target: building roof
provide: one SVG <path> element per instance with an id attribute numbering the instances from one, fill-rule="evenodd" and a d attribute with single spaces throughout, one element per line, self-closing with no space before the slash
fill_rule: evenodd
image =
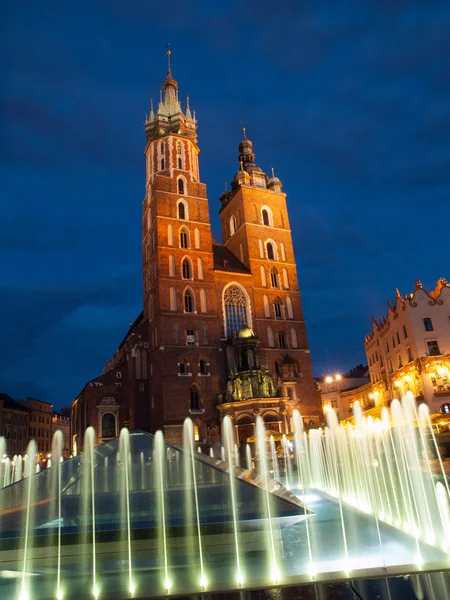
<path id="1" fill-rule="evenodd" d="M 44 404 L 45 404 L 52 407 L 53 405 L 54 404 L 44 401 L 31 397 L 27 397 L 26 402 L 33 401 L 38 402 Z"/>
<path id="2" fill-rule="evenodd" d="M 212 246 L 214 261 L 214 268 L 215 270 L 239 273 L 247 274 L 251 274 L 251 272 L 231 251 L 221 244 L 213 244 Z"/>
<path id="3" fill-rule="evenodd" d="M 131 323 L 129 328 L 126 334 L 121 342 L 118 347 L 118 349 L 122 348 L 123 346 L 126 342 L 128 338 L 133 332 L 140 324 L 143 320 L 143 310 L 138 316 L 133 323 Z"/>
<path id="4" fill-rule="evenodd" d="M 28 413 L 28 410 L 24 405 L 10 397 L 8 394 L 2 393 L 0 391 L 0 399 L 3 400 L 4 404 L 4 408 L 15 410 Z"/>

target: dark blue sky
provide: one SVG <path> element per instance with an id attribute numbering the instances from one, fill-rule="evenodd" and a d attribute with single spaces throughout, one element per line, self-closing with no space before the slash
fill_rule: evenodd
<path id="1" fill-rule="evenodd" d="M 165 75 L 165 43 L 171 41 L 173 73 L 180 85 L 180 95 L 189 94 L 199 122 L 200 166 L 202 180 L 207 183 L 214 233 L 220 239 L 217 212 L 224 179 L 230 180 L 236 170 L 241 120 L 254 143 L 258 164 L 269 173 L 272 164 L 287 193 L 299 275 L 315 374 L 347 369 L 365 360 L 363 338 L 371 327 L 371 313 L 381 317 L 397 286 L 403 294 L 412 290 L 416 278 L 431 288 L 440 276 L 449 277 L 450 177 L 450 3 L 429 0 L 271 1 L 122 1 L 28 2 L 2 3 L 1 16 L 0 259 L 0 388 L 14 396 L 33 395 L 61 406 L 70 403 L 87 381 L 98 374 L 141 309 L 141 203 L 144 195 L 143 118 Z"/>

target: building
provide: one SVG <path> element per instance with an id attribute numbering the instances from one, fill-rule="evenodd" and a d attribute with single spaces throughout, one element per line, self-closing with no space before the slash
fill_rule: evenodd
<path id="1" fill-rule="evenodd" d="M 0 392 L 0 435 L 4 437 L 6 441 L 7 454 L 11 457 L 15 455 L 24 455 L 27 449 L 29 433 L 29 411 L 19 402 L 13 399 L 7 394 Z"/>
<path id="2" fill-rule="evenodd" d="M 239 430 L 250 432 L 258 414 L 288 433 L 292 410 L 298 407 L 307 423 L 319 423 L 321 416 L 320 398 L 313 379 L 285 194 L 281 182 L 273 173 L 270 177 L 257 166 L 252 144 L 244 131 L 239 146 L 238 169 L 231 182 L 231 189 L 223 192 L 217 205 L 220 215 L 223 243 L 217 243 L 212 237 L 206 186 L 201 180 L 198 161 L 197 121 L 187 101 L 184 111 L 179 100 L 178 85 L 172 75 L 168 50 L 169 66 L 157 112 L 152 107 L 145 124 L 147 145 L 145 149 L 146 183 L 142 220 L 143 314 L 133 326 L 100 377 L 89 384 L 75 401 L 71 409 L 72 433 L 79 448 L 81 434 L 87 425 L 95 425 L 99 442 L 117 434 L 120 426 L 137 427 L 153 431 L 163 427 L 167 441 L 181 443 L 184 418 L 191 416 L 194 421 L 196 439 L 209 443 L 216 438 L 221 418 L 228 413 Z"/>
<path id="3" fill-rule="evenodd" d="M 374 397 L 372 391 L 372 386 L 369 379 L 369 371 L 368 367 L 361 364 L 352 369 L 346 374 L 329 375 L 319 380 L 317 380 L 322 402 L 322 406 L 325 413 L 331 408 L 335 410 L 340 420 L 350 417 L 353 413 L 353 406 L 356 401 L 362 406 L 363 410 L 374 406 Z"/>
<path id="4" fill-rule="evenodd" d="M 365 349 L 368 361 L 375 402 L 379 405 L 389 405 L 392 399 L 401 397 L 408 391 L 412 392 L 418 401 L 427 403 L 432 413 L 446 412 L 450 411 L 450 287 L 445 278 L 440 278 L 434 290 L 426 291 L 420 281 L 416 281 L 414 291 L 403 297 L 397 289 L 395 303 L 388 302 L 388 313 L 381 321 L 372 320 L 372 331 L 365 339 Z"/>
<path id="5" fill-rule="evenodd" d="M 63 437 L 62 454 L 63 458 L 66 459 L 70 457 L 71 444 L 70 429 L 70 418 L 66 416 L 59 415 L 54 413 L 52 416 L 52 436 L 57 431 L 61 431 Z"/>
<path id="6" fill-rule="evenodd" d="M 43 401 L 28 397 L 24 403 L 29 412 L 29 438 L 35 440 L 37 445 L 37 450 L 39 458 L 45 458 L 47 454 L 51 452 L 52 436 L 52 404 Z"/>

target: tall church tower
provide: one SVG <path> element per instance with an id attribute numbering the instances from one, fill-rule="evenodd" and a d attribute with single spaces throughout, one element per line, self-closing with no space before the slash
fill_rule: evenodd
<path id="1" fill-rule="evenodd" d="M 279 392 L 291 402 L 300 402 L 299 408 L 305 417 L 311 416 L 314 420 L 320 412 L 316 388 L 313 378 L 305 324 L 297 277 L 295 260 L 285 194 L 280 180 L 272 173 L 270 178 L 256 165 L 252 142 L 247 137 L 243 128 L 243 138 L 239 144 L 239 169 L 231 182 L 231 192 L 226 191 L 221 196 L 220 215 L 224 245 L 245 264 L 253 275 L 254 331 L 260 339 L 261 361 L 266 364 L 278 384 Z"/>
<path id="2" fill-rule="evenodd" d="M 183 112 L 178 94 L 178 85 L 172 75 L 170 61 L 171 52 L 167 50 L 168 69 L 166 78 L 163 82 L 156 115 L 152 106 L 145 124 L 147 144 L 145 151 L 146 163 L 146 195 L 143 205 L 143 245 L 144 318 L 149 322 L 149 381 L 152 422 L 152 430 L 164 426 L 167 440 L 179 441 L 182 422 L 181 416 L 200 414 L 204 418 L 213 419 L 212 402 L 205 407 L 200 401 L 200 387 L 203 397 L 213 397 L 212 389 L 219 387 L 216 350 L 211 354 L 211 339 L 216 333 L 214 325 L 217 319 L 217 311 L 213 267 L 212 241 L 206 187 L 200 180 L 198 160 L 197 122 L 190 109 L 188 98 Z"/>

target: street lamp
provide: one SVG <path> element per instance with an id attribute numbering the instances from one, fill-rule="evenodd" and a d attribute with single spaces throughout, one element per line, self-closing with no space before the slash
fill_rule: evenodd
<path id="1" fill-rule="evenodd" d="M 327 376 L 325 380 L 326 383 L 332 383 L 333 379 L 331 376 Z"/>

